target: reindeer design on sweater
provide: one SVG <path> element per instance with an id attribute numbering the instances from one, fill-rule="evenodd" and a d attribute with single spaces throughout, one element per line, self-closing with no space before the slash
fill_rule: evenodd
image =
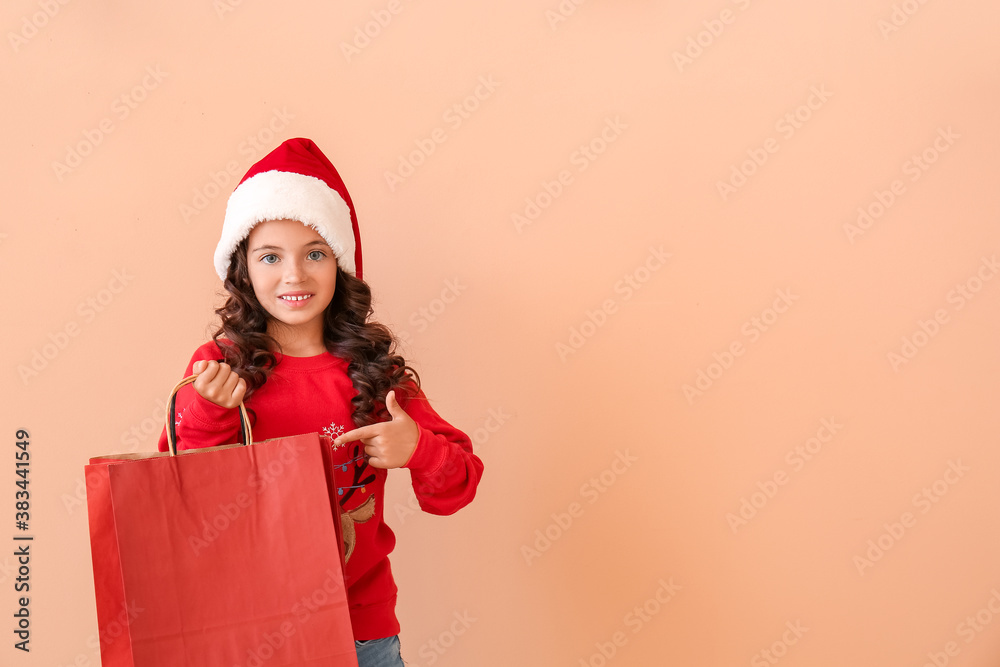
<path id="1" fill-rule="evenodd" d="M 352 482 L 348 485 L 337 487 L 341 512 L 340 517 L 345 553 L 345 561 L 349 559 L 354 549 L 356 542 L 355 523 L 364 523 L 373 517 L 375 513 L 375 496 L 370 496 L 358 506 L 350 510 L 345 510 L 346 502 L 360 489 L 363 493 L 366 485 L 375 481 L 376 477 L 375 473 L 363 474 L 368 467 L 367 462 L 361 450 L 361 444 L 355 443 L 351 452 L 352 457 L 348 462 L 335 465 L 342 472 L 347 472 L 349 465 L 352 473 Z"/>

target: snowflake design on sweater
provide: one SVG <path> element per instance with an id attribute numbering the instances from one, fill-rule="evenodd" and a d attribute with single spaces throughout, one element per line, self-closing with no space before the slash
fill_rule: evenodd
<path id="1" fill-rule="evenodd" d="M 345 428 L 335 422 L 331 422 L 331 424 L 324 428 L 321 433 L 321 439 L 328 440 L 334 450 L 344 446 L 346 443 L 339 445 L 333 445 L 333 440 L 337 437 L 345 432 Z"/>

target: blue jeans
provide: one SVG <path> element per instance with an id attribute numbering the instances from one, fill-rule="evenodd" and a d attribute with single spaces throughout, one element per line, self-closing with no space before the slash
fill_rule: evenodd
<path id="1" fill-rule="evenodd" d="M 404 663 L 401 657 L 398 636 L 386 637 L 388 638 L 355 642 L 359 667 L 403 667 Z"/>

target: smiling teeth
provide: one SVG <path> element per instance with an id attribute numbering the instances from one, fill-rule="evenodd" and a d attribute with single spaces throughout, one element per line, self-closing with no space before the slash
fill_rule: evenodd
<path id="1" fill-rule="evenodd" d="M 306 296 L 287 296 L 279 297 L 284 300 L 299 301 L 307 299 L 311 297 L 311 294 Z"/>

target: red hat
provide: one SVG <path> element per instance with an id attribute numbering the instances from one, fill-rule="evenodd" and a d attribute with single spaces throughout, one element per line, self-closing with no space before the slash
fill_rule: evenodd
<path id="1" fill-rule="evenodd" d="M 251 167 L 229 198 L 224 220 L 222 235 L 214 255 L 214 262 L 217 273 L 224 280 L 235 248 L 259 222 L 282 219 L 293 219 L 315 229 L 330 246 L 341 269 L 362 279 L 362 254 L 359 228 L 352 200 L 340 176 L 330 161 L 311 140 L 303 138 L 288 139 Z"/>

